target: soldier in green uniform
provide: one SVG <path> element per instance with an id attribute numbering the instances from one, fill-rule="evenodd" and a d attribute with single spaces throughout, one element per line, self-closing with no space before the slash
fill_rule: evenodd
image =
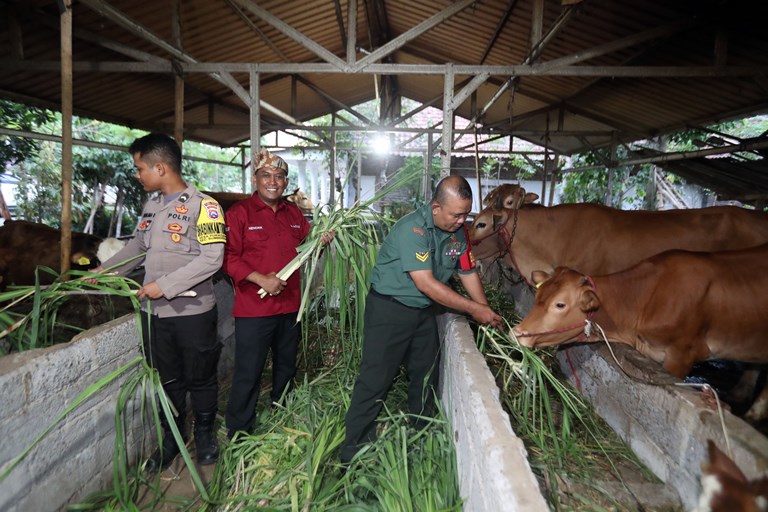
<path id="1" fill-rule="evenodd" d="M 410 414 L 424 416 L 434 415 L 434 396 L 439 374 L 439 341 L 434 304 L 470 314 L 476 321 L 498 327 L 502 319 L 488 305 L 481 281 L 476 271 L 464 224 L 472 204 L 472 191 L 466 180 L 459 176 L 449 176 L 438 184 L 431 202 L 399 220 L 384 241 L 372 273 L 370 290 L 367 300 L 364 321 L 364 343 L 361 365 L 345 420 L 346 434 L 340 453 L 341 462 L 347 464 L 363 444 L 375 440 L 375 421 L 401 364 L 405 366 L 408 376 L 408 405 Z M 471 299 L 462 296 L 446 284 L 456 270 Z"/>

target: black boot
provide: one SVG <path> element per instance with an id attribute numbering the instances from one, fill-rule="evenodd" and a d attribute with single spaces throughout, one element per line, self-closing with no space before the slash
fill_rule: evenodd
<path id="1" fill-rule="evenodd" d="M 217 462 L 219 451 L 214 426 L 216 411 L 204 413 L 196 413 L 195 420 L 194 433 L 197 457 L 197 460 L 200 465 L 209 465 Z"/>
<path id="2" fill-rule="evenodd" d="M 147 471 L 152 472 L 161 471 L 167 468 L 173 461 L 180 452 L 180 448 L 177 443 L 172 431 L 165 418 L 162 416 L 161 421 L 163 429 L 163 439 L 159 446 L 153 453 L 148 460 L 145 467 Z M 185 421 L 179 417 L 176 421 L 177 427 L 183 440 L 187 440 Z"/>

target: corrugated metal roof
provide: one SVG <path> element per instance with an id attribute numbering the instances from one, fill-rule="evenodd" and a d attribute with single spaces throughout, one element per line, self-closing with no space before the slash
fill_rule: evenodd
<path id="1" fill-rule="evenodd" d="M 572 6 L 549 0 L 477 0 L 392 52 L 383 62 L 406 64 L 515 66 L 528 62 L 532 33 L 541 32 L 546 40 L 532 62 L 545 65 L 561 59 L 572 59 L 566 67 L 518 77 L 481 118 L 482 125 L 537 143 L 547 140 L 550 149 L 564 155 L 608 144 L 611 140 L 630 141 L 676 130 L 692 125 L 768 110 L 768 32 L 761 27 L 762 20 L 735 1 L 587 0 Z M 152 130 L 172 131 L 174 116 L 174 80 L 171 72 L 97 71 L 101 63 L 183 61 L 151 38 L 174 44 L 174 0 L 80 0 L 73 5 L 75 63 L 90 63 L 91 72 L 76 68 L 74 79 L 74 113 Z M 349 0 L 275 0 L 252 2 L 245 0 L 180 0 L 180 50 L 197 63 L 325 63 L 319 47 L 345 62 Z M 58 1 L 0 1 L 0 93 L 0 97 L 54 108 L 60 103 L 59 36 Z M 260 99 L 301 121 L 376 98 L 375 74 L 302 72 L 296 81 L 290 73 L 260 73 Z M 205 73 L 185 72 L 185 137 L 225 146 L 249 140 L 249 109 L 231 88 Z M 461 2 L 445 0 L 365 0 L 357 2 L 357 60 Z M 443 94 L 443 76 L 423 73 L 400 73 L 396 80 L 398 93 L 424 103 Z M 510 76 L 493 74 L 476 90 L 476 101 L 465 100 L 455 112 L 468 119 L 490 101 Z M 286 122 L 266 108 L 261 110 L 263 132 Z M 249 73 L 238 71 L 231 74 L 245 92 L 249 90 Z M 256 15 L 261 9 L 297 32 L 287 34 L 266 16 Z M 695 76 L 681 76 L 694 65 L 706 69 Z M 534 25 L 536 6 L 542 6 L 541 26 Z M 306 85 L 306 81 L 337 101 L 331 101 Z M 456 75 L 456 84 L 472 77 Z M 123 21 L 105 12 L 116 10 Z"/>

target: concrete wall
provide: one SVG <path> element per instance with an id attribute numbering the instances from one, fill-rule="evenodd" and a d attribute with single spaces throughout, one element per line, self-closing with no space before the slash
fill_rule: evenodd
<path id="1" fill-rule="evenodd" d="M 734 461 L 750 479 L 764 475 L 768 467 L 768 440 L 744 421 L 725 411 L 723 427 L 718 411 L 705 407 L 696 389 L 675 385 L 680 381 L 663 372 L 659 366 L 621 343 L 612 345 L 618 365 L 604 344 L 591 344 L 571 347 L 557 352 L 561 367 L 570 380 L 593 405 L 598 413 L 618 434 L 649 469 L 666 484 L 666 489 L 676 489 L 686 510 L 691 510 L 696 504 L 701 490 L 699 480 L 702 464 L 708 461 L 707 439 L 712 439 L 727 454 L 725 435 L 729 438 Z"/>
<path id="2" fill-rule="evenodd" d="M 30 445 L 78 395 L 90 385 L 139 355 L 135 322 L 132 317 L 125 317 L 91 330 L 87 334 L 66 344 L 0 358 L 0 394 L 3 398 L 0 422 L 0 467 L 4 470 L 8 463 Z M 124 378 L 117 381 L 75 410 L 56 426 L 0 484 L 0 511 L 55 510 L 94 491 L 104 488 L 111 477 L 114 441 L 114 424 L 116 397 Z M 137 417 L 131 424 L 133 447 L 128 451 L 136 458 L 139 422 Z"/>
<path id="3" fill-rule="evenodd" d="M 129 315 L 82 333 L 69 343 L 0 358 L 0 473 L 54 421 L 86 388 L 140 355 L 139 340 L 134 315 Z M 54 428 L 0 484 L 0 510 L 5 512 L 57 510 L 111 485 L 114 442 L 116 401 L 123 377 L 79 406 Z M 216 282 L 219 320 L 219 337 L 224 346 L 219 368 L 221 375 L 231 375 L 234 322 L 231 317 L 233 294 L 227 279 Z M 147 455 L 154 447 L 153 431 L 143 425 L 138 410 L 130 416 L 129 455 L 132 464 L 141 452 Z M 136 399 L 133 405 L 138 408 L 140 401 Z"/>
<path id="4" fill-rule="evenodd" d="M 465 317 L 448 313 L 440 317 L 439 324 L 444 345 L 442 368 L 442 397 L 453 432 L 457 455 L 460 493 L 465 500 L 463 510 L 468 511 L 486 512 L 527 511 L 545 511 L 549 510 L 528 463 L 526 450 L 522 442 L 513 432 L 508 415 L 503 411 L 499 396 L 499 390 L 483 356 L 477 348 L 474 335 Z"/>

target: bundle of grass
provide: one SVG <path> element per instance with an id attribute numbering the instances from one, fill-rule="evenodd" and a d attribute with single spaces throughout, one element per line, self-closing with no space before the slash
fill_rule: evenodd
<path id="1" fill-rule="evenodd" d="M 610 478 L 624 491 L 621 495 L 634 499 L 624 480 L 624 474 L 635 474 L 648 481 L 656 481 L 655 477 L 639 462 L 634 454 L 582 399 L 576 391 L 562 380 L 553 351 L 533 351 L 519 344 L 515 338 L 481 326 L 478 333 L 478 347 L 484 353 L 501 389 L 501 400 L 512 421 L 515 432 L 525 443 L 533 471 L 537 476 L 545 496 L 554 510 L 598 510 L 625 509 L 627 505 L 618 501 L 617 490 L 604 485 Z M 505 332 L 510 332 L 509 323 Z"/>
<path id="2" fill-rule="evenodd" d="M 327 316 L 332 308 L 337 317 L 333 319 L 340 328 L 342 337 L 349 335 L 353 337 L 362 332 L 363 315 L 371 271 L 374 265 L 380 243 L 379 234 L 386 231 L 392 219 L 380 216 L 372 206 L 388 194 L 420 176 L 412 170 L 395 173 L 388 183 L 380 189 L 368 200 L 356 203 L 351 208 L 342 208 L 335 205 L 318 205 L 313 212 L 312 227 L 306 242 L 297 248 L 298 256 L 277 274 L 284 279 L 302 267 L 302 299 L 297 319 L 312 319 L 312 313 L 316 313 L 319 309 L 309 307 L 313 300 L 312 285 L 317 274 L 322 274 L 323 289 L 322 298 Z M 321 243 L 321 234 L 332 231 L 336 234 L 327 248 Z M 325 318 L 320 320 L 330 328 L 334 323 Z"/>
<path id="3" fill-rule="evenodd" d="M 61 275 L 47 267 L 39 267 L 36 271 L 36 284 L 28 286 L 13 286 L 0 293 L 0 355 L 51 346 L 58 341 L 56 337 L 57 328 L 64 327 L 76 332 L 82 329 L 69 325 L 62 325 L 60 321 L 60 311 L 73 298 L 95 296 L 102 298 L 116 297 L 131 300 L 134 310 L 138 310 L 139 304 L 135 294 L 141 285 L 130 279 L 106 274 L 99 277 L 98 283 L 92 280 L 93 274 L 87 271 L 71 270 Z M 51 285 L 40 285 L 39 272 L 50 274 L 55 278 Z"/>
<path id="4" fill-rule="evenodd" d="M 346 365 L 339 364 L 311 378 L 307 376 L 302 384 L 287 397 L 284 406 L 262 411 L 260 424 L 252 435 L 239 436 L 223 451 L 210 487 L 211 503 L 201 503 L 201 510 L 254 510 L 335 511 L 339 510 L 434 511 L 460 510 L 455 455 L 449 430 L 442 417 L 428 421 L 426 427 L 419 429 L 411 428 L 407 414 L 387 413 L 380 419 L 378 440 L 361 451 L 347 470 L 343 471 L 338 460 L 338 449 L 344 437 L 344 420 L 354 375 Z M 393 388 L 386 404 L 393 410 L 403 407 L 407 396 L 403 381 Z"/>

